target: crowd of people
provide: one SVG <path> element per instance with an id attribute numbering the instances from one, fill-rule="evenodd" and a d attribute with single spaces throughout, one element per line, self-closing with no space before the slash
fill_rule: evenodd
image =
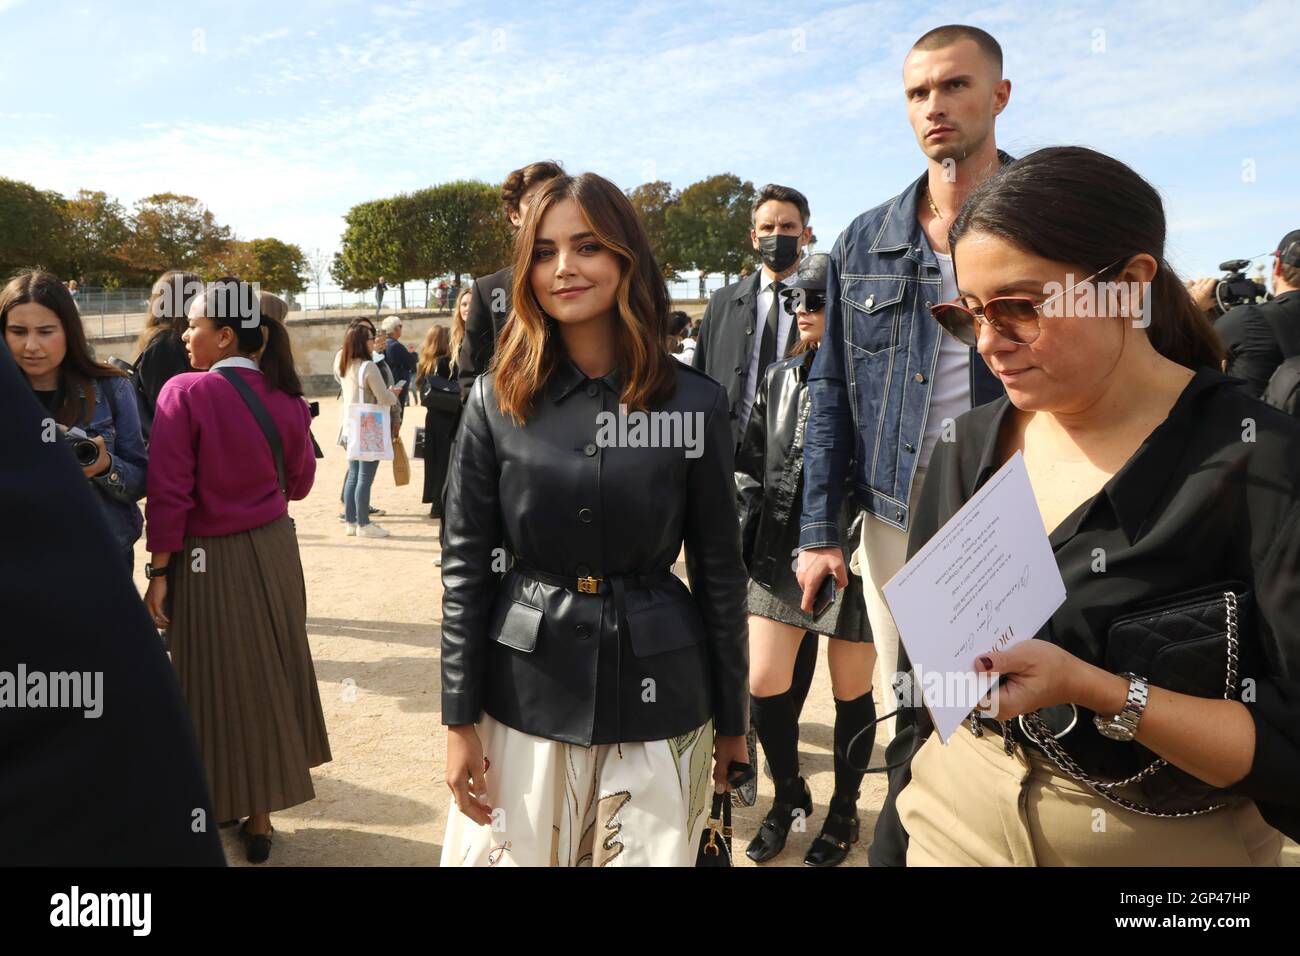
<path id="1" fill-rule="evenodd" d="M 800 722 L 824 638 L 834 707 L 832 796 L 802 862 L 819 868 L 843 864 L 861 837 L 861 783 L 871 769 L 890 774 L 867 857 L 873 865 L 1276 865 L 1284 836 L 1300 837 L 1300 423 L 1284 411 L 1300 379 L 1300 230 L 1278 244 L 1271 300 L 1213 316 L 1205 282 L 1182 283 L 1166 261 L 1166 218 L 1158 193 L 1126 164 L 1084 147 L 1049 147 L 1016 159 L 996 147 L 996 123 L 1012 94 L 997 41 L 983 30 L 954 24 L 921 36 L 903 61 L 904 98 L 926 171 L 900 193 L 854 219 L 827 253 L 812 253 L 811 205 L 799 189 L 770 183 L 753 198 L 750 240 L 762 266 L 711 296 L 701 320 L 675 310 L 638 213 L 609 179 L 536 161 L 507 176 L 501 197 L 515 236 L 510 264 L 442 297 L 453 315 L 410 350 L 399 318 L 352 320 L 333 362 L 347 465 L 340 516 L 349 537 L 386 538 L 370 496 L 379 460 L 356 453 L 356 406 L 374 407 L 395 436 L 412 395 L 426 408 L 417 454 L 425 460 L 423 495 L 442 542 L 441 703 L 450 804 L 442 865 L 695 865 L 715 843 L 714 797 L 752 802 L 763 766 L 774 794 L 744 852 L 757 864 L 780 858 L 793 826 L 818 812 L 799 759 Z M 209 283 L 177 270 L 159 278 L 130 372 L 95 361 L 69 290 L 49 273 L 23 273 L 0 292 L 0 329 L 27 387 L 88 481 L 127 575 L 142 532 L 150 554 L 143 608 L 166 640 L 216 820 L 239 828 L 250 862 L 270 857 L 273 813 L 313 799 L 311 769 L 332 759 L 307 636 L 304 576 L 289 504 L 311 492 L 318 455 L 285 324 L 286 303 L 230 277 Z M 906 699 L 911 666 L 882 589 L 1005 462 L 1021 455 L 1067 596 L 1035 639 L 979 655 L 976 668 L 1002 675 L 996 715 L 976 708 L 944 747 L 927 710 Z M 1096 288 L 1092 311 L 1060 311 L 1055 300 Z M 1023 717 L 1037 714 L 1056 738 L 1048 744 Z M 1142 290 L 1130 299 L 1103 296 L 1102 285 Z M 601 422 L 631 423 L 611 441 Z M 632 441 L 637 429 L 674 440 Z"/>

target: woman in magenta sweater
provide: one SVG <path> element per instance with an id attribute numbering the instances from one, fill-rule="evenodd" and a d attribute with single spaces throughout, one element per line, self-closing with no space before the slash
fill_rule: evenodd
<path id="1" fill-rule="evenodd" d="M 251 863 L 268 858 L 273 830 L 269 814 L 315 798 L 309 770 L 331 759 L 306 630 L 305 585 L 295 531 L 286 501 L 304 499 L 313 483 L 316 462 L 308 434 L 310 415 L 294 366 L 287 330 L 270 316 L 273 296 L 254 297 L 250 285 L 221 279 L 193 301 L 184 338 L 192 367 L 206 371 L 177 375 L 166 383 L 158 398 L 151 441 L 152 454 L 147 482 L 147 543 L 152 556 L 145 602 L 157 625 L 168 629 L 173 662 L 190 710 L 218 821 L 246 818 L 240 831 Z M 252 408 L 261 407 L 274 431 L 264 432 Z M 280 462 L 272 449 L 272 437 L 280 444 Z"/>

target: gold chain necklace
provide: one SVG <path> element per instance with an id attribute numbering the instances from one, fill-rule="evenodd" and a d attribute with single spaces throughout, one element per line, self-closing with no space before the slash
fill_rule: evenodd
<path id="1" fill-rule="evenodd" d="M 942 221 L 947 221 L 933 200 L 927 183 L 925 190 L 926 197 L 929 207 L 936 217 L 937 217 Z"/>

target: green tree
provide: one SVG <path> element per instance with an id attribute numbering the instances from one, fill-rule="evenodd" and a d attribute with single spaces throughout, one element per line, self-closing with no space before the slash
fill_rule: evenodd
<path id="1" fill-rule="evenodd" d="M 497 188 L 481 181 L 461 180 L 439 185 L 421 192 L 423 209 L 427 210 L 428 229 L 424 234 L 426 245 L 422 253 L 422 262 L 430 275 L 452 274 L 458 287 L 463 274 L 471 277 L 495 272 L 510 261 L 512 234 L 501 205 Z"/>
<path id="2" fill-rule="evenodd" d="M 748 236 L 751 228 L 750 210 L 755 191 L 753 184 L 732 174 L 720 174 L 697 182 L 682 190 L 677 203 L 667 209 L 666 218 L 683 262 L 700 271 L 700 295 L 704 298 L 704 280 L 707 273 L 722 273 L 727 280 L 745 265 L 758 262 Z"/>
<path id="3" fill-rule="evenodd" d="M 637 186 L 627 192 L 628 198 L 641 217 L 657 263 L 664 278 L 670 280 L 676 279 L 678 271 L 688 264 L 680 252 L 678 241 L 669 221 L 669 210 L 679 203 L 679 195 L 667 181 L 655 181 Z"/>
<path id="4" fill-rule="evenodd" d="M 252 267 L 244 276 L 247 281 L 260 283 L 265 290 L 277 293 L 295 294 L 305 291 L 310 267 L 304 254 L 298 246 L 273 238 L 252 239 L 248 244 Z"/>
<path id="5" fill-rule="evenodd" d="M 409 205 L 400 199 L 383 199 L 361 203 L 349 210 L 345 217 L 345 230 L 341 240 L 341 251 L 336 254 L 330 273 L 340 286 L 351 291 L 359 291 L 373 287 L 381 275 L 391 284 L 399 284 L 413 278 L 403 257 L 412 255 L 402 247 L 410 241 L 404 233 L 404 219 L 409 219 Z"/>
<path id="6" fill-rule="evenodd" d="M 153 276 L 134 276 L 127 257 L 126 246 L 131 236 L 131 227 L 127 213 L 121 204 L 104 192 L 83 189 L 65 202 L 63 208 L 66 224 L 66 257 L 73 273 L 88 283 L 113 288 L 130 281 L 152 282 Z"/>
<path id="7" fill-rule="evenodd" d="M 64 214 L 64 199 L 57 193 L 37 190 L 27 183 L 0 177 L 0 279 L 22 269 L 39 267 L 64 275 L 69 270 L 65 250 L 67 235 L 67 221 Z"/>
<path id="8" fill-rule="evenodd" d="M 169 269 L 184 269 L 197 272 L 210 271 L 210 265 L 222 257 L 233 238 L 229 228 L 218 224 L 212 213 L 197 198 L 169 193 L 162 193 L 146 197 L 135 204 L 132 235 L 127 245 L 129 262 L 133 269 L 155 276 Z"/>

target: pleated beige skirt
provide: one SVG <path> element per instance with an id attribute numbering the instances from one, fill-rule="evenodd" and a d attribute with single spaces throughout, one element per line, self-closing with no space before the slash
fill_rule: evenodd
<path id="1" fill-rule="evenodd" d="M 305 584 L 293 522 L 287 515 L 255 530 L 217 537 L 186 537 L 183 553 L 174 556 L 169 638 L 172 660 L 187 703 L 206 773 L 218 822 L 280 810 L 311 800 L 315 796 L 309 769 L 332 760 L 307 634 Z"/>
<path id="2" fill-rule="evenodd" d="M 1282 835 L 1266 823 L 1252 800 L 1241 798 L 1218 812 L 1182 818 L 1157 818 L 1115 806 L 1063 774 L 1046 758 L 1018 747 L 1012 757 L 1005 754 L 1002 736 L 987 730 L 982 738 L 974 738 L 967 726 L 961 726 L 945 746 L 934 733 L 912 760 L 912 780 L 897 797 L 899 820 L 909 836 L 907 866 L 1058 866 L 1171 867 L 1278 866 Z"/>

